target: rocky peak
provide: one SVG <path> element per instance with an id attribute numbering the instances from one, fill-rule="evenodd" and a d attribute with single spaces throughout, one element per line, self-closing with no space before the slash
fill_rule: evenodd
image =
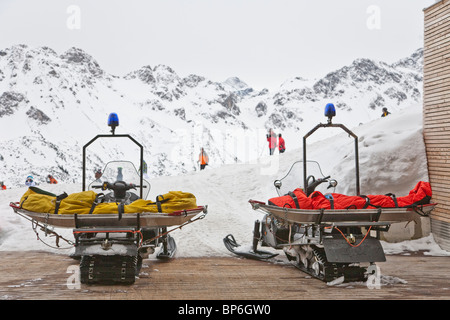
<path id="1" fill-rule="evenodd" d="M 407 68 L 413 70 L 413 71 L 422 72 L 423 68 L 423 61 L 424 53 L 423 48 L 419 48 L 410 56 L 406 58 L 402 59 L 401 59 L 393 64 L 392 66 L 396 68 L 400 67 L 403 68 Z"/>
<path id="2" fill-rule="evenodd" d="M 124 77 L 127 79 L 133 79 L 137 77 L 139 79 L 143 82 L 147 84 L 151 84 L 155 83 L 155 79 L 153 75 L 153 71 L 151 67 L 152 66 L 147 65 L 140 68 L 140 69 L 133 72 Z"/>
<path id="3" fill-rule="evenodd" d="M 61 59 L 70 64 L 80 66 L 86 68 L 90 73 L 96 77 L 98 77 L 104 74 L 104 71 L 100 67 L 96 60 L 91 56 L 85 52 L 81 49 L 73 47 L 64 53 L 60 55 Z"/>
<path id="4" fill-rule="evenodd" d="M 223 82 L 221 84 L 224 89 L 225 90 L 235 94 L 241 97 L 249 94 L 254 91 L 253 90 L 252 88 L 247 85 L 244 81 L 237 77 L 231 77 L 229 78 Z"/>

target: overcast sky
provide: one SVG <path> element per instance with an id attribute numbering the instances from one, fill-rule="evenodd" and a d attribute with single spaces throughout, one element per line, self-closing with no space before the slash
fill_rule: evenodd
<path id="1" fill-rule="evenodd" d="M 214 81 L 222 81 L 235 75 L 257 89 L 277 87 L 287 79 L 292 77 L 315 78 L 348 64 L 357 58 L 371 58 L 388 62 L 392 62 L 411 54 L 423 45 L 423 9 L 433 4 L 433 0 L 211 0 L 36 0 L 0 0 L 0 50 L 16 44 L 26 44 L 31 47 L 48 46 L 61 53 L 73 46 L 81 48 L 93 56 L 105 71 L 117 75 L 122 75 L 146 65 L 166 64 L 171 67 L 182 77 L 192 73 L 204 76 Z"/>

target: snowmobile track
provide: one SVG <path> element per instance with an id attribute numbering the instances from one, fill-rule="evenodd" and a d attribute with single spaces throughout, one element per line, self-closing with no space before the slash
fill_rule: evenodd
<path id="1" fill-rule="evenodd" d="M 140 275 L 133 285 L 91 285 L 81 284 L 79 288 L 75 287 L 76 283 L 68 281 L 78 265 L 77 261 L 63 255 L 34 251 L 25 252 L 0 252 L 0 299 L 5 300 L 163 300 L 181 300 L 180 304 L 184 304 L 187 300 L 276 300 L 345 299 L 349 300 L 358 299 L 441 299 L 450 300 L 450 257 L 433 257 L 420 254 L 405 255 L 387 255 L 387 262 L 378 263 L 382 275 L 387 279 L 395 279 L 389 284 L 382 284 L 380 289 L 369 289 L 363 282 L 331 286 L 302 272 L 287 262 L 267 262 L 231 257 L 177 258 L 167 262 L 154 259 L 144 260 Z"/>

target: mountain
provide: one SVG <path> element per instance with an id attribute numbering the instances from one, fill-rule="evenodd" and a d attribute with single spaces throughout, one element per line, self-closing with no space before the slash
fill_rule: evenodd
<path id="1" fill-rule="evenodd" d="M 109 113 L 117 112 L 121 121 L 115 133 L 128 133 L 144 144 L 146 160 L 151 177 L 182 174 L 198 170 L 197 159 L 201 146 L 209 153 L 211 168 L 237 162 L 248 162 L 267 154 L 266 132 L 270 127 L 285 137 L 288 152 L 300 147 L 301 137 L 316 124 L 324 121 L 323 108 L 329 102 L 333 102 L 338 110 L 335 121 L 353 127 L 380 117 L 383 106 L 394 112 L 421 102 L 423 50 L 419 49 L 411 55 L 392 64 L 366 59 L 357 59 L 350 65 L 329 73 L 318 80 L 307 80 L 299 76 L 285 81 L 276 91 L 256 90 L 237 77 L 231 77 L 222 82 L 213 81 L 203 76 L 193 74 L 183 77 L 166 65 L 146 66 L 122 76 L 109 74 L 91 55 L 79 48 L 71 48 L 60 54 L 48 47 L 30 48 L 24 44 L 0 50 L 0 125 L 2 129 L 0 155 L 1 179 L 10 187 L 22 184 L 29 173 L 42 183 L 49 172 L 64 182 L 81 182 L 82 146 L 96 135 L 109 132 L 106 122 Z M 88 176 L 97 168 L 102 168 L 109 160 L 126 158 L 138 164 L 138 150 L 124 140 L 116 143 L 98 141 L 88 148 Z"/>

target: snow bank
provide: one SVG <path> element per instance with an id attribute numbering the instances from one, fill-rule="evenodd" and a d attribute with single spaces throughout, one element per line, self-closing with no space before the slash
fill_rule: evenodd
<path id="1" fill-rule="evenodd" d="M 178 243 L 178 257 L 223 256 L 231 255 L 223 245 L 223 238 L 232 232 L 238 242 L 244 246 L 251 243 L 254 220 L 263 218 L 262 214 L 252 209 L 247 200 L 252 199 L 265 201 L 269 198 L 277 195 L 272 182 L 277 178 L 283 177 L 293 162 L 302 159 L 302 151 L 290 149 L 285 154 L 263 157 L 253 163 L 233 164 L 183 175 L 151 179 L 152 187 L 148 199 L 154 199 L 157 195 L 172 190 L 191 192 L 196 195 L 198 204 L 208 206 L 208 214 L 204 219 L 189 225 L 172 233 Z M 399 196 L 406 195 L 419 180 L 428 181 L 427 166 L 422 135 L 422 109 L 418 106 L 355 128 L 350 128 L 359 136 L 359 146 L 361 182 L 361 193 L 366 194 L 386 193 L 391 192 Z M 340 133 L 330 138 L 308 145 L 308 159 L 319 161 L 325 174 L 330 174 L 340 182 L 335 192 L 350 194 L 354 192 L 355 179 L 354 170 L 354 141 L 345 134 Z M 13 213 L 8 203 L 18 201 L 27 188 L 23 187 L 0 192 L 0 250 L 45 250 L 67 254 L 68 250 L 57 250 L 46 246 L 37 240 L 29 222 Z M 382 243 L 388 254 L 420 250 L 432 255 L 447 255 L 448 253 L 439 249 L 431 236 L 423 239 L 392 244 Z M 81 191 L 81 186 L 73 184 L 45 185 L 40 187 L 55 193 L 71 193 Z M 57 229 L 64 236 L 72 240 L 71 230 Z M 43 239 L 53 245 L 54 240 L 48 237 Z M 337 117 L 334 122 L 340 122 Z"/>

